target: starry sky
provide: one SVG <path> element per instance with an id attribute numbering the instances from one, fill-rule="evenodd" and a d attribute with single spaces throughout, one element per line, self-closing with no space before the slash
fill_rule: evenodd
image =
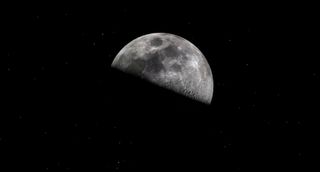
<path id="1" fill-rule="evenodd" d="M 254 8 L 241 8 L 236 4 L 232 7 L 220 4 L 146 4 L 142 5 L 136 4 L 107 3 L 103 4 L 52 5 L 38 4 L 26 9 L 23 5 L 14 8 L 7 13 L 8 30 L 5 34 L 7 67 L 6 93 L 8 97 L 5 106 L 7 110 L 0 118 L 0 149 L 6 160 L 0 168 L 9 168 L 14 171 L 155 171 L 171 170 L 176 171 L 194 170 L 199 171 L 242 171 L 301 170 L 307 168 L 306 161 L 307 148 L 312 141 L 308 121 L 316 112 L 320 74 L 315 56 L 308 50 L 315 46 L 304 40 L 309 34 L 303 30 L 308 22 L 299 14 L 284 11 L 283 7 L 272 9 L 265 9 L 258 5 Z M 190 41 L 201 50 L 211 67 L 214 81 L 214 93 L 211 105 L 202 104 L 140 80 L 111 68 L 112 61 L 121 48 L 137 37 L 154 32 L 165 32 L 178 35 Z"/>

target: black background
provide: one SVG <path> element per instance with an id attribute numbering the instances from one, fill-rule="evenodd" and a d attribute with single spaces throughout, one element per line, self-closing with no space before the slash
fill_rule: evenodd
<path id="1" fill-rule="evenodd" d="M 9 95 L 6 101 L 8 110 L 1 117 L 0 140 L 1 150 L 6 160 L 2 162 L 0 168 L 21 171 L 155 171 L 173 170 L 178 171 L 194 170 L 199 171 L 238 171 L 303 170 L 310 166 L 306 165 L 307 149 L 312 141 L 307 122 L 316 112 L 320 73 L 316 71 L 318 66 L 313 55 L 309 51 L 313 46 L 307 41 L 309 22 L 308 17 L 312 12 L 302 15 L 302 7 L 277 6 L 262 4 L 241 4 L 191 3 L 178 4 L 153 2 L 138 4 L 129 4 L 121 3 L 62 5 L 45 4 L 13 5 L 6 14 L 7 20 L 5 36 L 8 68 L 5 94 Z M 178 35 L 190 41 L 200 49 L 207 59 L 212 69 L 214 80 L 214 93 L 211 105 L 205 105 L 150 84 L 111 68 L 112 61 L 121 48 L 137 37 L 154 32 L 165 32 Z"/>

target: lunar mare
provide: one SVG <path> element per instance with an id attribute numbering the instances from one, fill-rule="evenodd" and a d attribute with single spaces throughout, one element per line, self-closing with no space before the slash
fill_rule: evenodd
<path id="1" fill-rule="evenodd" d="M 169 89 L 193 99 L 194 99 L 210 105 L 213 94 L 213 87 L 214 87 L 211 69 L 206 59 L 199 49 L 187 40 L 179 36 L 167 33 L 153 33 L 151 34 L 144 35 L 135 39 L 122 48 L 115 58 L 111 65 L 112 67 L 120 70 L 140 77 L 156 85 Z"/>

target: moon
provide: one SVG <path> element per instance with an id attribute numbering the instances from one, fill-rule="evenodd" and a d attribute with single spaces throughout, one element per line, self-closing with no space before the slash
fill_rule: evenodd
<path id="1" fill-rule="evenodd" d="M 202 102 L 206 104 L 210 104 L 213 96 L 213 86 L 214 88 L 212 73 L 211 69 L 205 57 L 197 47 L 187 40 L 177 35 L 166 33 L 152 33 L 150 34 L 144 35 L 133 40 L 123 47 L 112 62 L 111 67 L 133 75 L 138 76 L 152 83 L 164 88 L 168 89 L 192 99 Z"/>

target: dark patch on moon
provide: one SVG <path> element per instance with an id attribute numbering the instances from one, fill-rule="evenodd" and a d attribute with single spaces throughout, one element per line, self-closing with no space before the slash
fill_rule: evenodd
<path id="1" fill-rule="evenodd" d="M 162 50 L 165 56 L 169 58 L 177 58 L 180 54 L 181 56 L 182 52 L 178 50 L 176 46 L 172 45 L 169 45 L 169 46 L 165 48 Z"/>
<path id="2" fill-rule="evenodd" d="M 171 68 L 173 71 L 177 72 L 181 72 L 182 67 L 178 64 L 176 63 L 172 65 Z"/>
<path id="3" fill-rule="evenodd" d="M 161 44 L 162 46 L 162 42 L 163 42 L 161 38 L 155 37 L 157 38 L 155 38 L 150 41 L 150 45 L 156 47 L 160 46 Z"/>
<path id="4" fill-rule="evenodd" d="M 151 54 L 147 55 L 150 56 L 145 61 L 147 65 L 145 69 L 148 72 L 157 74 L 158 73 L 163 69 L 164 69 L 164 67 L 159 56 L 160 56 L 158 52 Z"/>
<path id="5" fill-rule="evenodd" d="M 143 71 L 146 65 L 146 61 L 142 59 L 135 59 L 134 61 L 133 59 L 127 69 L 129 71 L 127 72 L 133 73 L 137 72 L 137 73 L 141 74 Z"/>

